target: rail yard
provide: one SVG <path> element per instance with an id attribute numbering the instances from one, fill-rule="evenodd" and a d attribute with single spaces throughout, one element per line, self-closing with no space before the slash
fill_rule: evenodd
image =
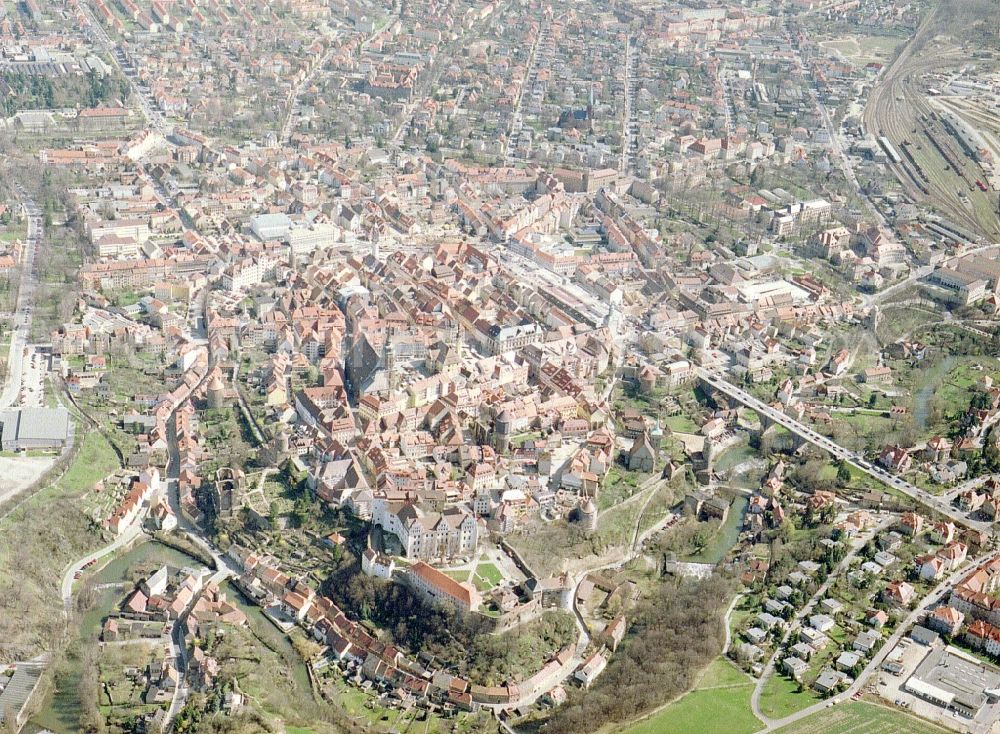
<path id="1" fill-rule="evenodd" d="M 876 136 L 887 157 L 889 167 L 900 183 L 904 194 L 915 201 L 932 206 L 955 237 L 979 241 L 996 241 L 1000 236 L 1000 194 L 996 189 L 996 178 L 977 159 L 981 151 L 970 142 L 965 132 L 970 121 L 992 139 L 977 138 L 984 157 L 989 158 L 997 122 L 996 115 L 972 98 L 944 96 L 932 86 L 949 70 L 954 80 L 968 67 L 969 52 L 946 34 L 952 19 L 946 18 L 946 11 L 939 9 L 924 20 L 914 37 L 885 69 L 870 92 L 864 118 L 867 129 Z"/>

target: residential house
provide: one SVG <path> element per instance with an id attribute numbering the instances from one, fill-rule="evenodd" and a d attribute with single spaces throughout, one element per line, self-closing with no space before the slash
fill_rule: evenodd
<path id="1" fill-rule="evenodd" d="M 964 621 L 966 615 L 951 606 L 941 606 L 934 610 L 927 618 L 924 624 L 929 628 L 943 635 L 954 637 L 958 632 Z"/>

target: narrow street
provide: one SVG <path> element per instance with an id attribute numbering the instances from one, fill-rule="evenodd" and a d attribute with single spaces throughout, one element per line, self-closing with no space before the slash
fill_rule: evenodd
<path id="1" fill-rule="evenodd" d="M 837 701 L 845 701 L 864 689 L 869 678 L 878 671 L 888 655 L 924 612 L 937 603 L 942 601 L 960 579 L 969 573 L 972 564 L 967 564 L 962 568 L 957 570 L 935 587 L 895 630 L 869 662 L 865 668 L 850 687 L 836 698 Z M 822 701 L 781 719 L 771 720 L 760 715 L 755 704 L 754 712 L 766 725 L 762 731 L 769 732 L 789 725 L 821 711 L 831 704 L 827 701 Z M 975 561 L 976 566 L 1000 556 L 1000 551 L 996 551 Z"/>
<path id="2" fill-rule="evenodd" d="M 528 93 L 529 87 L 537 79 L 537 71 L 535 64 L 538 49 L 540 45 L 546 41 L 550 23 L 546 21 L 539 29 L 536 37 L 530 49 L 528 61 L 512 114 L 509 130 L 503 144 L 504 165 L 509 164 L 511 157 L 511 146 L 519 135 L 523 127 L 523 120 L 521 110 L 525 94 Z"/>
<path id="3" fill-rule="evenodd" d="M 240 574 L 225 555 L 202 535 L 201 531 L 189 521 L 181 509 L 179 487 L 180 461 L 176 435 L 176 407 L 168 419 L 168 463 L 166 477 L 168 502 L 178 521 L 177 532 L 182 534 L 212 558 L 216 570 L 207 583 L 220 583 L 230 576 Z M 185 704 L 189 690 L 186 684 L 187 662 L 182 620 L 188 613 L 189 607 L 175 623 L 172 629 L 172 638 L 175 651 L 179 681 L 167 715 L 166 730 L 170 729 L 173 721 Z M 192 598 L 191 607 L 200 597 L 200 593 Z"/>
<path id="4" fill-rule="evenodd" d="M 763 713 L 760 707 L 760 699 L 767 682 L 774 672 L 778 659 L 792 634 L 801 628 L 803 619 L 809 615 L 815 606 L 826 594 L 831 585 L 844 571 L 868 541 L 887 529 L 895 520 L 894 516 L 882 520 L 874 529 L 855 539 L 851 549 L 834 569 L 829 574 L 816 591 L 788 624 L 784 634 L 774 653 L 768 661 L 751 697 L 751 708 L 755 716 L 771 728 L 772 720 Z"/>
<path id="5" fill-rule="evenodd" d="M 322 56 L 299 82 L 290 90 L 285 118 L 280 135 L 280 140 L 286 144 L 291 138 L 292 131 L 299 108 L 299 97 L 303 91 L 313 79 L 317 73 L 323 69 L 335 50 L 340 50 L 332 42 Z"/>

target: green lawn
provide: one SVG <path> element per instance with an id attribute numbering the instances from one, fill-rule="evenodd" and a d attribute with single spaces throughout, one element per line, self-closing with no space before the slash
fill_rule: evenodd
<path id="1" fill-rule="evenodd" d="M 517 447 L 523 446 L 527 441 L 541 438 L 542 434 L 536 431 L 514 435 L 510 440 L 511 445 Z"/>
<path id="2" fill-rule="evenodd" d="M 740 686 L 753 684 L 754 680 L 723 657 L 718 657 L 704 670 L 695 687 L 696 690 L 724 687 Z"/>
<path id="3" fill-rule="evenodd" d="M 896 37 L 866 36 L 858 37 L 858 43 L 863 53 L 869 55 L 886 57 L 890 57 L 895 51 L 904 39 Z"/>
<path id="4" fill-rule="evenodd" d="M 492 563 L 479 563 L 476 569 L 476 574 L 483 579 L 487 581 L 493 586 L 500 584 L 503 580 L 503 573 Z"/>
<path id="5" fill-rule="evenodd" d="M 847 640 L 847 633 L 840 625 L 836 625 L 828 631 L 828 637 L 839 645 L 844 645 Z M 830 650 L 832 656 L 834 651 Z"/>
<path id="6" fill-rule="evenodd" d="M 471 582 L 480 593 L 485 593 L 491 590 L 499 584 L 503 579 L 502 575 L 498 568 L 492 563 L 482 563 L 475 567 L 474 572 L 464 571 L 447 571 L 444 573 L 461 582 Z"/>
<path id="7" fill-rule="evenodd" d="M 698 432 L 699 428 L 689 416 L 681 414 L 664 418 L 663 423 L 673 431 L 677 432 L 695 434 Z"/>
<path id="8" fill-rule="evenodd" d="M 477 591 L 483 594 L 493 589 L 495 585 L 479 576 L 477 575 L 473 577 L 472 581 Z"/>
<path id="9" fill-rule="evenodd" d="M 908 714 L 881 706 L 860 702 L 852 702 L 815 713 L 798 722 L 779 729 L 780 734 L 944 734 L 948 730 Z"/>
<path id="10" fill-rule="evenodd" d="M 750 711 L 750 700 L 752 685 L 730 688 L 693 691 L 656 715 L 626 730 L 626 734 L 688 734 L 692 732 L 724 732 L 728 734 L 752 734 L 760 729 L 761 723 Z"/>
<path id="11" fill-rule="evenodd" d="M 754 685 L 753 680 L 721 657 L 711 663 L 700 679 L 695 689 L 664 709 L 624 730 L 626 734 L 688 734 L 692 732 L 724 732 L 728 734 L 752 734 L 760 729 L 762 723 L 751 713 L 750 700 Z"/>
<path id="12" fill-rule="evenodd" d="M 836 50 L 853 62 L 859 64 L 874 60 L 883 60 L 889 59 L 896 48 L 904 39 L 892 37 L 866 36 L 854 35 L 835 40 L 822 41 L 820 45 L 824 48 L 830 50 Z"/>
<path id="13" fill-rule="evenodd" d="M 770 718 L 779 719 L 792 714 L 818 702 L 820 699 L 807 689 L 802 692 L 798 692 L 798 683 L 776 672 L 766 681 L 761 695 L 760 706 L 762 713 Z"/>
<path id="14" fill-rule="evenodd" d="M 756 610 L 752 608 L 746 609 L 738 609 L 734 610 L 730 617 L 730 628 L 731 632 L 734 636 L 740 632 L 744 627 L 749 619 L 754 616 Z"/>

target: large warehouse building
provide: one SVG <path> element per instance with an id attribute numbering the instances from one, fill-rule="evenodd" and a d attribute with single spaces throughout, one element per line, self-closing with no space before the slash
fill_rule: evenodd
<path id="1" fill-rule="evenodd" d="M 68 411 L 64 408 L 45 408 L 28 407 L 0 412 L 0 423 L 2 423 L 2 451 L 50 449 L 60 449 L 65 446 L 69 436 L 70 425 Z"/>

